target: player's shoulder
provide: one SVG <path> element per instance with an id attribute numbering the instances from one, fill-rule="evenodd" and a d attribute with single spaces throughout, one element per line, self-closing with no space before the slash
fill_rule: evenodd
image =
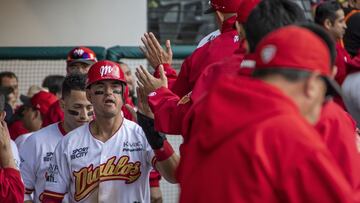
<path id="1" fill-rule="evenodd" d="M 42 143 L 46 142 L 46 140 L 52 139 L 55 137 L 56 137 L 60 136 L 60 132 L 58 128 L 58 123 L 54 123 L 39 130 L 35 132 L 31 135 L 29 137 L 26 141 L 26 144 L 34 142 L 37 143 Z"/>
<path id="2" fill-rule="evenodd" d="M 142 130 L 141 126 L 140 126 L 136 123 L 130 120 L 124 118 L 123 122 L 123 126 L 125 130 L 136 136 L 145 137 L 144 134 L 143 130 Z"/>
<path id="3" fill-rule="evenodd" d="M 89 127 L 89 123 L 87 123 L 79 127 L 74 129 L 66 134 L 62 140 L 62 142 L 69 143 L 67 142 L 72 142 L 78 140 L 82 140 L 84 136 L 87 136 L 90 132 Z"/>
<path id="4" fill-rule="evenodd" d="M 141 129 L 141 128 L 136 122 L 129 120 L 125 118 L 124 117 L 123 123 L 124 124 L 122 124 L 124 128 L 126 128 L 130 130 L 136 130 L 134 131 Z"/>

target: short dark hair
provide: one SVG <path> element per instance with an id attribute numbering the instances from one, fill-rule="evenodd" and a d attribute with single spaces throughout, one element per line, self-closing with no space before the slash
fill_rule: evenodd
<path id="1" fill-rule="evenodd" d="M 6 104 L 5 99 L 5 95 L 4 94 L 0 92 L 0 112 L 3 112 L 5 108 L 5 102 Z"/>
<path id="2" fill-rule="evenodd" d="M 347 28 L 343 39 L 344 39 L 345 48 L 351 56 L 353 56 L 357 55 L 357 54 L 360 49 L 360 12 L 356 13 L 349 18 L 347 22 Z"/>
<path id="3" fill-rule="evenodd" d="M 65 77 L 61 75 L 49 75 L 43 80 L 42 87 L 48 88 L 49 92 L 55 95 L 62 92 L 62 85 L 64 81 Z"/>
<path id="4" fill-rule="evenodd" d="M 295 3 L 291 1 L 287 0 L 262 0 L 254 9 L 250 14 L 247 21 L 244 25 L 244 27 L 248 44 L 249 44 L 250 52 L 254 52 L 257 45 L 262 38 L 267 34 L 276 29 L 294 23 L 307 21 L 306 20 L 303 10 Z"/>
<path id="5" fill-rule="evenodd" d="M 333 25 L 338 16 L 337 16 L 336 12 L 341 9 L 342 9 L 340 5 L 337 1 L 331 0 L 330 1 L 326 1 L 321 3 L 316 7 L 314 19 L 315 23 L 316 23 L 323 26 L 326 19 L 330 19 L 329 20 Z"/>
<path id="6" fill-rule="evenodd" d="M 86 80 L 87 76 L 84 74 L 71 74 L 67 76 L 64 81 L 62 87 L 62 97 L 63 99 L 69 96 L 70 95 L 72 90 L 85 91 L 86 89 Z"/>
<path id="7" fill-rule="evenodd" d="M 307 22 L 303 23 L 299 23 L 298 25 L 309 30 L 315 34 L 324 41 L 328 49 L 330 55 L 330 59 L 331 69 L 335 64 L 336 56 L 337 54 L 336 49 L 336 45 L 334 40 L 324 28 L 311 22 Z"/>
<path id="8" fill-rule="evenodd" d="M 8 71 L 2 71 L 4 72 L 0 72 L 0 87 L 2 84 L 2 79 L 5 77 L 12 78 L 16 78 L 16 80 L 18 80 L 17 75 L 16 77 L 15 73 Z"/>

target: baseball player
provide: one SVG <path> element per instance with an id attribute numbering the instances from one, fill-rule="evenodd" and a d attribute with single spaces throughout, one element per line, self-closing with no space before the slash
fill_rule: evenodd
<path id="1" fill-rule="evenodd" d="M 76 47 L 74 48 L 68 52 L 66 63 L 66 69 L 67 75 L 71 74 L 76 73 L 86 74 L 88 71 L 91 65 L 95 63 L 97 61 L 96 54 L 90 49 L 86 47 Z M 60 106 L 59 100 L 51 106 L 47 115 L 44 120 L 43 125 L 44 126 L 58 122 L 62 121 L 64 118 L 64 114 Z"/>
<path id="2" fill-rule="evenodd" d="M 9 202 L 18 203 L 23 202 L 24 196 L 24 186 L 20 176 L 19 167 L 20 160 L 17 148 L 14 142 L 10 138 L 10 137 L 6 122 L 4 120 L 6 114 L 4 110 L 5 104 L 5 96 L 4 92 L 0 91 L 0 202 Z"/>
<path id="3" fill-rule="evenodd" d="M 61 139 L 70 131 L 86 123 L 92 119 L 93 111 L 92 106 L 86 97 L 85 89 L 86 75 L 73 74 L 66 77 L 62 86 L 62 97 L 60 101 L 60 104 L 64 112 L 64 121 L 52 124 L 34 133 L 28 139 L 20 150 L 20 154 L 22 161 L 21 168 L 21 172 L 25 185 L 25 202 L 41 202 L 46 180 L 50 182 L 54 181 L 54 177 L 46 172 L 50 164 L 56 146 Z"/>
<path id="4" fill-rule="evenodd" d="M 96 54 L 90 49 L 86 47 L 75 47 L 74 49 L 70 50 L 70 51 L 67 56 L 67 62 L 66 60 L 67 66 L 66 68 L 67 74 L 78 73 L 86 74 L 88 71 L 91 65 L 97 62 Z"/>
<path id="5" fill-rule="evenodd" d="M 287 202 L 355 202 L 355 193 L 348 183 L 319 134 L 314 129 L 312 125 L 317 122 L 327 91 L 339 92 L 339 88 L 330 77 L 331 54 L 327 46 L 321 38 L 307 29 L 295 26 L 289 26 L 275 30 L 267 35 L 258 45 L 255 52 L 256 67 L 252 78 L 236 75 L 223 77 L 218 82 L 203 99 L 193 106 L 187 117 L 191 118 L 187 127 L 189 135 L 192 139 L 188 140 L 187 153 L 182 156 L 179 168 L 181 172 L 181 193 L 180 202 L 188 203 L 195 202 L 266 202 L 270 203 Z M 296 35 L 296 41 L 291 39 Z M 207 181 L 210 176 L 212 181 Z"/>
<path id="6" fill-rule="evenodd" d="M 131 121 L 124 119 L 120 111 L 123 104 L 125 82 L 124 75 L 117 63 L 109 61 L 100 61 L 91 66 L 88 74 L 86 96 L 93 105 L 96 117 L 93 121 L 74 130 L 58 143 L 51 164 L 48 170 L 48 175 L 54 178 L 51 181 L 47 180 L 45 185 L 44 202 L 60 202 L 67 192 L 71 202 L 150 202 L 149 175 L 152 166 L 156 167 L 164 178 L 171 182 L 176 182 L 174 173 L 179 160 L 178 156 L 174 153 L 169 143 L 165 141 L 160 149 L 153 151 L 147 140 L 141 127 Z"/>

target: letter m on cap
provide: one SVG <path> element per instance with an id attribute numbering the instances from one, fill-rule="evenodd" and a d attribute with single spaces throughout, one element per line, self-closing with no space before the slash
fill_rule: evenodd
<path id="1" fill-rule="evenodd" d="M 100 71 L 101 76 L 103 77 L 103 76 L 108 74 L 112 72 L 113 71 L 113 67 L 111 66 L 101 66 Z"/>

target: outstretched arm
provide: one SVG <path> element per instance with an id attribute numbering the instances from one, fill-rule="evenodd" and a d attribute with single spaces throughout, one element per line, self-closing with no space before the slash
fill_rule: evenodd
<path id="1" fill-rule="evenodd" d="M 165 135 L 154 130 L 154 125 L 153 114 L 147 104 L 145 94 L 142 89 L 138 88 L 139 106 L 139 112 L 137 113 L 138 123 L 142 128 L 149 143 L 151 147 L 154 151 L 157 161 L 155 166 L 160 173 L 168 182 L 175 183 L 177 182 L 175 175 L 175 172 L 179 163 L 179 157 L 174 151 L 172 147 L 168 142 Z"/>

